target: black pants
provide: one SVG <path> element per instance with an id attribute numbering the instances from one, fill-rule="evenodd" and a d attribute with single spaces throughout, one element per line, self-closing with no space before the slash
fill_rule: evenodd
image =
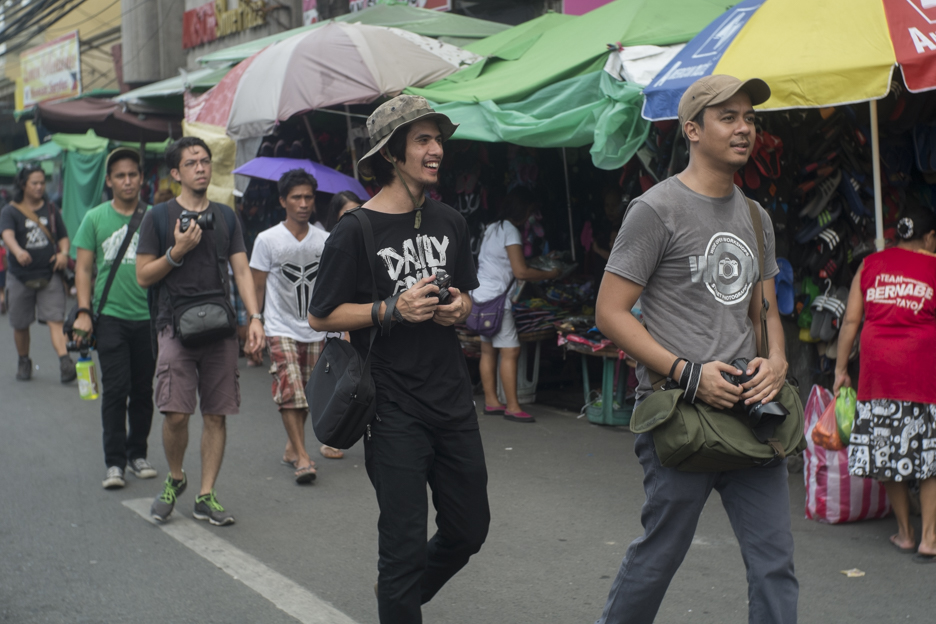
<path id="1" fill-rule="evenodd" d="M 366 468 L 376 492 L 380 511 L 379 522 L 378 604 L 380 624 L 418 624 L 422 622 L 421 607 L 479 551 L 487 535 L 490 517 L 486 488 L 487 474 L 479 430 L 459 431 L 439 429 L 403 412 L 395 403 L 378 405 L 378 419 L 371 425 L 371 438 L 365 440 Z M 436 515 L 437 533 L 426 543 L 426 521 L 428 510 L 426 484 L 431 488 Z"/>
<path id="2" fill-rule="evenodd" d="M 127 461 L 147 457 L 147 440 L 151 427 L 153 412 L 153 379 L 155 368 L 155 358 L 152 350 L 149 321 L 130 321 L 111 316 L 102 315 L 95 329 L 98 353 L 101 367 L 103 443 L 106 467 L 115 466 L 125 468 Z"/>

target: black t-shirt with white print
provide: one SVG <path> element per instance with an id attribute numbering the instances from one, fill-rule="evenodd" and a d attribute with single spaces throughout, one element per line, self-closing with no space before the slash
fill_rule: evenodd
<path id="1" fill-rule="evenodd" d="M 432 425 L 447 429 L 473 429 L 478 427 L 468 371 L 455 329 L 429 320 L 412 326 L 396 323 L 388 336 L 377 336 L 371 356 L 372 375 L 377 389 L 378 415 L 381 404 L 392 402 L 408 413 Z M 464 293 L 479 287 L 471 252 L 466 220 L 451 207 L 427 198 L 423 209 L 421 228 L 414 229 L 414 213 L 390 214 L 365 209 L 373 230 L 375 241 L 378 297 L 382 300 L 408 289 L 441 267 L 452 277 L 452 285 Z M 309 310 L 314 317 L 324 318 L 344 303 L 371 303 L 371 269 L 358 219 L 351 215 L 342 218 L 326 242 Z M 370 328 L 351 331 L 351 341 L 363 356 L 367 350 Z"/>

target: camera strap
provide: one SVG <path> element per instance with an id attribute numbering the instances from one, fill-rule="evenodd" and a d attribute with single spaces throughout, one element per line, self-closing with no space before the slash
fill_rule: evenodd
<path id="1" fill-rule="evenodd" d="M 93 321 L 95 324 L 102 313 L 110 290 L 122 261 L 137 230 L 146 212 L 147 205 L 139 199 L 136 208 L 127 226 L 127 231 L 121 244 L 113 261 L 94 316 Z"/>

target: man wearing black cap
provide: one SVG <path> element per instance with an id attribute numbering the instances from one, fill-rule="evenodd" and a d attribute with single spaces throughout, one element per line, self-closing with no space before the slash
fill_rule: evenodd
<path id="1" fill-rule="evenodd" d="M 369 358 L 377 394 L 376 417 L 365 439 L 366 467 L 379 503 L 378 611 L 381 623 L 419 624 L 423 605 L 479 551 L 486 537 L 490 517 L 486 490 L 487 474 L 469 375 L 453 325 L 465 319 L 472 308 L 467 292 L 478 286 L 465 219 L 450 207 L 425 196 L 426 188 L 437 184 L 444 143 L 457 127 L 445 116 L 434 112 L 424 98 L 404 95 L 382 104 L 367 120 L 372 149 L 361 161 L 369 163 L 383 189 L 362 207 L 372 227 L 377 258 L 367 257 L 361 225 L 353 215 L 342 218 L 326 242 L 309 310 L 309 323 L 316 331 L 351 331 L 351 342 L 362 353 L 367 353 L 371 327 L 382 327 Z M 426 542 L 427 483 L 431 489 L 438 531 Z M 436 274 L 444 270 L 452 279 L 447 303 L 440 302 Z M 372 260 L 376 267 L 377 301 L 372 298 Z"/>
<path id="2" fill-rule="evenodd" d="M 679 123 L 690 146 L 690 164 L 681 174 L 665 180 L 631 203 L 608 262 L 597 302 L 597 323 L 602 331 L 638 362 L 638 403 L 652 393 L 650 377 L 671 374 L 686 391 L 685 400 L 701 400 L 716 408 L 729 409 L 739 401 L 769 403 L 783 386 L 787 365 L 773 279 L 777 272 L 774 235 L 768 213 L 759 207 L 765 240 L 764 282 L 759 274 L 757 237 L 746 198 L 733 184 L 733 174 L 745 165 L 753 149 L 756 133 L 753 107 L 768 100 L 771 92 L 765 82 L 717 75 L 698 80 L 685 92 L 678 107 Z M 790 624 L 796 622 L 798 586 L 793 567 L 793 549 L 786 464 L 721 472 L 683 472 L 660 465 L 651 433 L 638 434 L 634 448 L 643 468 L 646 498 L 641 518 L 645 533 L 628 547 L 599 624 L 653 623 L 668 586 L 691 545 L 701 511 L 712 490 L 718 491 L 741 547 L 749 584 L 749 621 L 753 624 Z M 756 357 L 762 291 L 768 304 L 769 358 Z M 743 388 L 728 383 L 720 373 L 741 374 L 729 363 L 740 356 L 751 360 L 747 374 L 757 373 Z M 640 297 L 646 328 L 629 312 Z"/>
<path id="3" fill-rule="evenodd" d="M 107 471 L 102 485 L 106 490 L 125 486 L 124 472 L 127 468 L 138 478 L 147 479 L 156 477 L 157 473 L 147 460 L 147 442 L 153 416 L 152 383 L 155 367 L 150 335 L 150 316 L 146 292 L 136 281 L 136 252 L 141 219 L 149 207 L 140 198 L 142 168 L 138 152 L 128 148 L 119 148 L 108 154 L 105 183 L 113 191 L 113 199 L 90 210 L 83 219 L 74 241 L 77 248 L 76 284 L 79 309 L 73 327 L 75 339 L 80 341 L 94 334 L 101 367 L 103 444 Z M 117 267 L 113 265 L 128 235 L 132 236 Z M 101 306 L 108 280 L 110 287 Z M 97 265 L 97 279 L 93 279 L 93 268 Z"/>

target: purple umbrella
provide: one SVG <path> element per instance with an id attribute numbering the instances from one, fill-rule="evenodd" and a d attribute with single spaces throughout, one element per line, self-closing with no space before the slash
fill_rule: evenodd
<path id="1" fill-rule="evenodd" d="M 343 191 L 353 191 L 361 200 L 367 200 L 370 196 L 359 181 L 324 165 L 305 159 L 300 159 L 269 157 L 258 157 L 235 169 L 233 173 L 277 182 L 285 172 L 295 169 L 304 169 L 316 179 L 320 191 L 334 194 Z"/>

